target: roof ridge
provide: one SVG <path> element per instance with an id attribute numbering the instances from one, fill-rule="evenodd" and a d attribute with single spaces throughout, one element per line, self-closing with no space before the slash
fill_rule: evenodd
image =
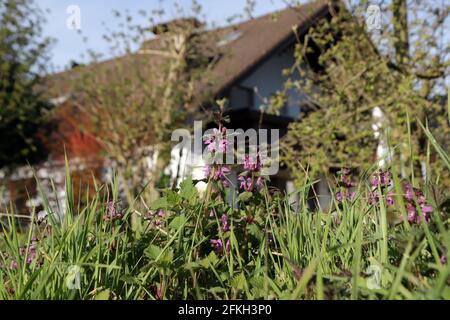
<path id="1" fill-rule="evenodd" d="M 321 7 L 329 4 L 330 0 L 315 0 L 310 2 L 302 4 L 293 5 L 289 5 L 283 9 L 281 9 L 274 11 L 243 21 L 233 24 L 208 30 L 209 31 L 218 31 L 229 28 L 241 26 L 259 20 L 263 20 L 266 18 L 271 17 L 275 15 L 284 13 L 292 11 L 297 11 L 300 15 L 305 15 L 302 9 L 306 9 L 310 7 L 317 10 Z"/>

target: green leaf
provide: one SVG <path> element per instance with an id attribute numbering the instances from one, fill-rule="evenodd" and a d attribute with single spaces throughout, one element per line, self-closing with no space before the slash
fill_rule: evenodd
<path id="1" fill-rule="evenodd" d="M 156 245 L 150 244 L 144 251 L 145 256 L 153 260 L 156 260 L 160 255 L 162 251 L 162 249 Z"/>
<path id="2" fill-rule="evenodd" d="M 166 267 L 166 268 L 172 265 L 174 257 L 174 254 L 173 249 L 168 249 L 166 250 L 165 250 L 158 261 L 158 262 L 162 267 Z"/>
<path id="3" fill-rule="evenodd" d="M 175 192 L 171 190 L 169 190 L 166 196 L 167 200 L 167 203 L 169 207 L 174 207 L 181 203 L 182 198 Z"/>
<path id="4" fill-rule="evenodd" d="M 211 287 L 213 288 L 209 288 L 207 291 L 211 293 L 221 293 L 226 292 L 226 289 L 221 287 Z"/>
<path id="5" fill-rule="evenodd" d="M 252 196 L 254 194 L 251 192 L 244 192 L 239 195 L 238 200 L 244 202 L 248 201 Z"/>
<path id="6" fill-rule="evenodd" d="M 120 280 L 128 284 L 137 284 L 139 283 L 134 276 L 130 275 L 122 275 L 120 278 Z"/>
<path id="7" fill-rule="evenodd" d="M 100 292 L 95 295 L 95 300 L 108 300 L 110 295 L 110 291 L 111 290 L 107 289 L 105 290 L 104 290 Z"/>
<path id="8" fill-rule="evenodd" d="M 150 209 L 155 210 L 162 209 L 166 209 L 168 206 L 168 202 L 166 197 L 162 197 L 156 200 L 150 205 Z"/>
<path id="9" fill-rule="evenodd" d="M 247 229 L 248 229 L 249 234 L 254 236 L 256 238 L 261 241 L 262 240 L 264 236 L 264 232 L 255 224 L 250 224 L 252 225 L 248 225 Z"/>
<path id="10" fill-rule="evenodd" d="M 180 184 L 180 196 L 184 199 L 189 200 L 190 203 L 198 197 L 198 192 L 195 186 L 194 185 L 191 177 L 189 177 Z"/>
<path id="11" fill-rule="evenodd" d="M 240 273 L 240 274 L 234 277 L 231 281 L 231 286 L 234 288 L 232 289 L 243 290 L 245 289 L 246 282 L 246 278 L 244 274 L 245 273 Z"/>
<path id="12" fill-rule="evenodd" d="M 169 227 L 169 228 L 177 230 L 178 229 L 186 222 L 186 218 L 184 214 L 180 214 L 182 215 L 177 216 L 170 222 Z"/>
<path id="13" fill-rule="evenodd" d="M 211 251 L 209 255 L 203 259 L 202 259 L 199 261 L 198 262 L 201 266 L 205 268 L 210 268 L 208 267 L 213 266 L 217 263 L 218 259 L 214 251 Z"/>
<path id="14" fill-rule="evenodd" d="M 184 268 L 188 270 L 197 269 L 201 267 L 201 265 L 199 263 L 195 262 L 188 262 L 182 266 L 184 267 Z"/>

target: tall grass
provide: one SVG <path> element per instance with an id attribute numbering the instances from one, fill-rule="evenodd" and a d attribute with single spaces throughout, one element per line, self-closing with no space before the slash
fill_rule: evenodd
<path id="1" fill-rule="evenodd" d="M 375 204 L 368 201 L 372 190 L 368 182 L 370 173 L 357 178 L 354 199 L 335 200 L 327 211 L 313 210 L 307 205 L 312 181 L 306 181 L 297 190 L 299 201 L 296 209 L 287 201 L 292 195 L 284 196 L 268 187 L 252 193 L 244 192 L 235 198 L 236 205 L 230 207 L 225 188 L 199 195 L 191 179 L 183 182 L 179 189 L 166 189 L 162 198 L 151 204 L 134 203 L 124 209 L 118 206 L 118 183 L 93 187 L 96 195 L 83 204 L 75 203 L 70 175 L 67 171 L 65 214 L 60 220 L 45 201 L 46 219 L 39 219 L 35 212 L 26 235 L 18 231 L 14 212 L 8 211 L 8 217 L 2 223 L 0 262 L 0 298 L 5 299 L 450 299 L 450 265 L 444 260 L 450 253 L 449 213 L 436 202 L 428 185 L 422 186 L 423 193 L 434 209 L 428 222 L 409 223 L 404 198 L 404 181 L 399 178 L 393 165 L 391 190 L 395 205 L 388 205 L 385 191 L 378 187 L 380 198 Z M 428 130 L 424 127 L 432 145 L 450 169 L 449 156 L 434 140 Z M 136 215 L 142 228 L 131 228 L 131 215 Z M 79 272 L 81 286 L 73 288 L 74 270 Z M 211 240 L 221 240 L 222 247 L 212 247 Z M 419 214 L 422 209 L 414 199 Z M 224 218 L 230 226 L 224 227 Z"/>

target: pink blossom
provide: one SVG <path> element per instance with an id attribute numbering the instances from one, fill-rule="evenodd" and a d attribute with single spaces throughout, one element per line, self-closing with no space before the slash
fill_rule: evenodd
<path id="1" fill-rule="evenodd" d="M 210 242 L 215 252 L 219 254 L 224 254 L 224 248 L 223 243 L 221 239 L 211 239 Z M 230 241 L 229 238 L 226 242 L 225 247 L 226 252 L 229 252 L 230 248 Z"/>
<path id="2" fill-rule="evenodd" d="M 14 270 L 17 270 L 18 269 L 18 265 L 17 261 L 13 260 L 12 260 L 10 264 L 10 268 Z"/>
<path id="3" fill-rule="evenodd" d="M 227 139 L 221 139 L 218 144 L 218 151 L 222 153 L 226 153 L 228 149 L 229 143 Z"/>
<path id="4" fill-rule="evenodd" d="M 223 179 L 222 182 L 222 184 L 224 188 L 228 188 L 230 184 L 228 180 L 227 179 Z"/>
<path id="5" fill-rule="evenodd" d="M 113 221 L 118 219 L 122 217 L 122 214 L 121 214 L 117 211 L 113 202 L 114 201 L 108 201 L 106 205 L 106 212 L 104 216 L 104 220 L 109 220 Z"/>
<path id="6" fill-rule="evenodd" d="M 339 202 L 341 202 L 345 200 L 353 201 L 355 198 L 357 193 L 345 190 L 344 191 L 340 191 L 335 194 L 336 200 Z"/>
<path id="7" fill-rule="evenodd" d="M 255 161 L 248 155 L 247 154 L 244 158 L 244 170 L 254 172 L 259 171 L 261 168 L 261 163 L 259 159 L 259 156 L 257 156 Z"/>
<path id="8" fill-rule="evenodd" d="M 223 214 L 221 218 L 221 223 L 222 231 L 225 232 L 229 231 L 230 229 L 228 221 L 228 216 L 225 214 Z"/>
<path id="9" fill-rule="evenodd" d="M 373 205 L 379 202 L 379 196 L 377 192 L 375 190 L 374 192 L 370 192 L 369 195 L 368 203 L 371 205 Z"/>
<path id="10" fill-rule="evenodd" d="M 229 238 L 226 242 L 226 251 L 229 252 L 230 250 L 230 240 Z"/>
<path id="11" fill-rule="evenodd" d="M 220 165 L 219 165 L 215 168 L 214 175 L 214 180 L 219 180 L 224 179 L 227 174 L 231 171 L 229 167 Z"/>
<path id="12" fill-rule="evenodd" d="M 406 207 L 408 215 L 408 222 L 413 223 L 416 221 L 416 213 L 414 205 L 410 203 L 407 203 Z"/>
<path id="13" fill-rule="evenodd" d="M 384 171 L 380 169 L 379 171 L 372 176 L 371 183 L 372 187 L 378 187 L 378 186 L 382 187 L 386 187 L 390 185 L 391 181 L 391 173 L 388 171 Z"/>
<path id="14" fill-rule="evenodd" d="M 237 179 L 240 181 L 241 181 L 240 188 L 248 192 L 251 192 L 253 189 L 253 182 L 252 178 L 249 177 L 247 178 L 243 176 L 241 176 Z"/>
<path id="15" fill-rule="evenodd" d="M 393 206 L 394 204 L 394 194 L 392 192 L 388 192 L 387 196 L 386 197 L 386 202 L 387 206 Z"/>
<path id="16" fill-rule="evenodd" d="M 404 187 L 405 191 L 405 195 L 404 195 L 406 200 L 408 201 L 412 201 L 414 197 L 413 189 L 411 185 L 410 184 L 406 184 Z"/>
<path id="17" fill-rule="evenodd" d="M 256 186 L 259 190 L 260 189 L 264 187 L 264 178 L 260 176 L 259 176 L 256 181 Z"/>
<path id="18" fill-rule="evenodd" d="M 204 174 L 206 178 L 209 178 L 211 172 L 211 168 L 207 163 L 203 169 Z"/>

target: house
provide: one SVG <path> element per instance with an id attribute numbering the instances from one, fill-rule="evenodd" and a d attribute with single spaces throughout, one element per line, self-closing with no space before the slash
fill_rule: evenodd
<path id="1" fill-rule="evenodd" d="M 288 92 L 286 102 L 278 116 L 265 114 L 261 121 L 261 106 L 274 94 L 283 87 L 286 78 L 281 70 L 291 68 L 294 63 L 294 48 L 297 41 L 296 36 L 302 37 L 312 25 L 320 19 L 330 19 L 330 1 L 321 0 L 294 8 L 290 8 L 241 23 L 223 28 L 209 30 L 206 35 L 215 42 L 209 44 L 218 52 L 211 74 L 214 81 L 210 88 L 213 97 L 219 98 L 224 97 L 228 99 L 227 113 L 231 116 L 231 123 L 226 127 L 243 129 L 256 128 L 279 129 L 282 136 L 286 131 L 289 123 L 298 119 L 307 107 L 306 99 L 296 92 Z M 49 153 L 45 162 L 37 166 L 37 177 L 45 179 L 56 176 L 55 184 L 60 186 L 56 193 L 53 205 L 63 205 L 64 192 L 63 183 L 64 149 L 71 156 L 70 162 L 76 172 L 81 172 L 83 182 L 92 170 L 97 178 L 103 179 L 108 173 L 103 170 L 105 165 L 99 154 L 101 147 L 94 137 L 79 129 L 79 118 L 74 121 L 73 113 L 77 111 L 70 106 L 70 78 L 76 77 L 76 71 L 70 70 L 50 77 L 48 93 L 56 107 L 56 116 L 51 126 L 41 133 L 46 137 Z M 21 168 L 11 177 L 7 190 L 3 194 L 3 200 L 18 198 L 15 194 L 21 181 L 28 181 L 29 188 L 37 188 L 30 184 L 34 174 L 26 168 Z M 277 176 L 271 177 L 272 183 L 282 189 L 293 191 L 293 184 L 287 171 L 282 169 Z M 106 68 L 113 63 L 120 63 L 126 66 L 127 56 L 101 64 Z M 144 44 L 143 49 L 157 45 L 160 35 Z M 176 166 L 180 159 L 179 152 L 175 152 L 173 161 Z M 28 207 L 35 205 L 32 200 L 27 202 Z M 168 23 L 184 23 L 182 19 Z M 50 190 L 50 182 L 45 186 Z"/>

